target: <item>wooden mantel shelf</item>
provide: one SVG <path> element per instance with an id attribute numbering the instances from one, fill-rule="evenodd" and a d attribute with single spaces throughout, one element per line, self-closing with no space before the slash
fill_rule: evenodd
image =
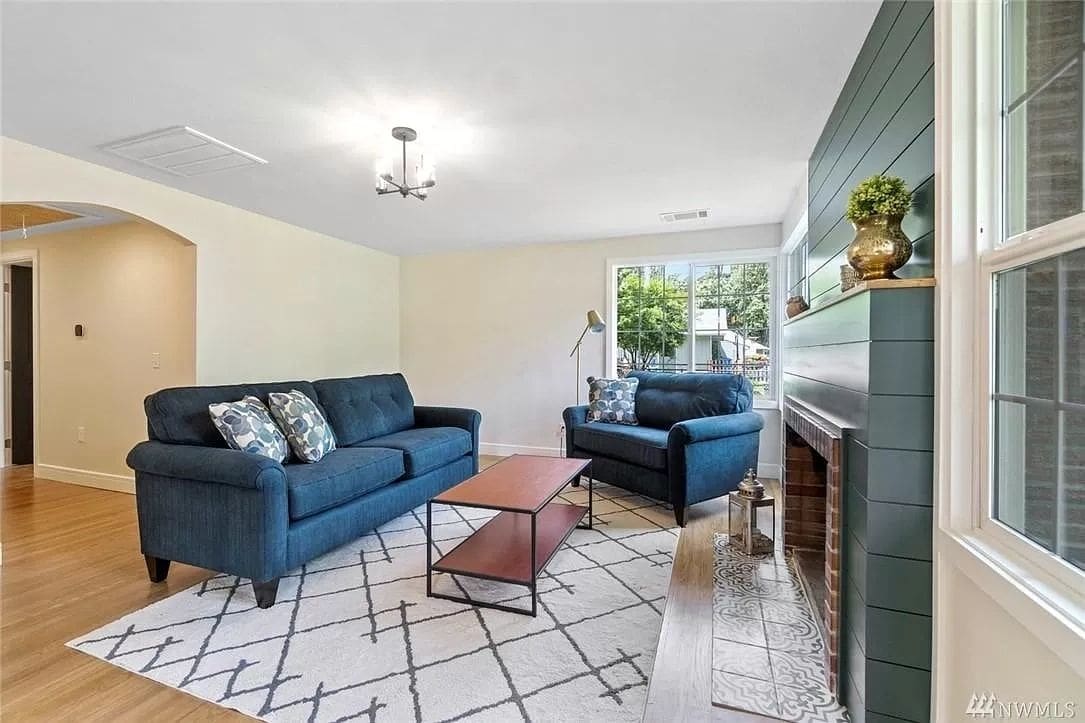
<path id="1" fill-rule="evenodd" d="M 866 292 L 875 290 L 919 288 L 928 288 L 936 286 L 936 279 L 932 277 L 924 278 L 886 279 L 863 281 L 847 291 L 823 303 L 813 307 L 783 322 L 784 325 L 795 322 L 840 302 Z"/>

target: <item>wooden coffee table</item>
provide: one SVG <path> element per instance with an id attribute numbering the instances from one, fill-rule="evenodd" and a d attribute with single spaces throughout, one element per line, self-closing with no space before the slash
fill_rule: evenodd
<path id="1" fill-rule="evenodd" d="M 588 506 L 557 502 L 553 500 L 569 483 L 577 481 L 591 465 L 592 460 L 521 455 L 513 455 L 495 464 L 427 502 L 426 523 L 427 547 L 427 596 L 533 616 L 537 615 L 537 577 L 576 527 L 591 529 L 593 493 L 591 477 L 588 473 Z M 432 575 L 433 571 L 497 581 L 528 587 L 531 592 L 531 609 L 527 610 L 500 604 L 432 592 Z M 432 507 L 433 503 L 496 510 L 500 512 L 435 563 L 432 559 Z M 585 514 L 588 522 L 582 525 Z"/>

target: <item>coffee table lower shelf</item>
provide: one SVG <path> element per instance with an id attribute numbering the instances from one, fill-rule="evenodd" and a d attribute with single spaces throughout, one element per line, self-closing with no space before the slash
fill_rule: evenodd
<path id="1" fill-rule="evenodd" d="M 427 565 L 427 595 L 433 597 L 511 612 L 535 616 L 537 612 L 536 577 L 546 566 L 560 547 L 589 511 L 587 506 L 550 502 L 537 513 L 502 511 L 437 561 Z M 456 574 L 529 587 L 531 595 L 531 611 L 501 604 L 432 592 L 431 572 Z M 427 505 L 427 518 L 431 513 Z"/>

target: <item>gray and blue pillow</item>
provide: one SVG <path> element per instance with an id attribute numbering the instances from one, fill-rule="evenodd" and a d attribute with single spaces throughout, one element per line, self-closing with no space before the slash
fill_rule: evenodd
<path id="1" fill-rule="evenodd" d="M 589 386 L 587 422 L 598 422 L 637 425 L 638 421 L 635 412 L 635 396 L 639 382 L 637 378 L 610 379 L 590 377 L 588 381 Z"/>
<path id="2" fill-rule="evenodd" d="M 272 415 L 286 435 L 290 448 L 298 459 L 305 462 L 317 462 L 326 454 L 336 448 L 335 436 L 323 413 L 311 399 L 298 390 L 292 390 L 288 393 L 273 392 L 268 395 L 269 406 Z"/>
<path id="3" fill-rule="evenodd" d="M 270 416 L 268 408 L 255 396 L 246 396 L 241 401 L 210 404 L 208 408 L 213 423 L 230 447 L 234 449 L 267 457 L 281 463 L 288 458 L 290 450 L 286 437 Z"/>

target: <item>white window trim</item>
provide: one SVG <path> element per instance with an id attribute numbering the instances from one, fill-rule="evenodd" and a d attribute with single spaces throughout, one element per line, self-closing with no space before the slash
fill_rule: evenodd
<path id="1" fill-rule="evenodd" d="M 936 293 L 936 459 L 937 499 L 936 566 L 955 565 L 1079 674 L 1085 676 L 1085 580 L 1081 572 L 988 518 L 991 307 L 991 273 L 1074 248 L 1085 233 L 1085 213 L 1015 237 L 998 247 L 1001 232 L 1000 3 L 936 2 L 935 44 L 936 98 L 936 182 L 938 187 L 936 273 L 939 280 Z M 936 605 L 937 640 L 954 636 Z"/>
<path id="2" fill-rule="evenodd" d="M 780 306 L 777 292 L 780 287 L 779 272 L 783 265 L 779 263 L 780 248 L 769 247 L 716 252 L 644 256 L 607 259 L 606 301 L 606 372 L 612 376 L 617 375 L 617 276 L 619 268 L 631 266 L 658 265 L 685 263 L 700 264 L 722 264 L 767 263 L 769 284 L 769 325 L 770 371 L 772 398 L 754 398 L 753 409 L 779 409 L 781 375 L 777 342 L 780 336 Z"/>

